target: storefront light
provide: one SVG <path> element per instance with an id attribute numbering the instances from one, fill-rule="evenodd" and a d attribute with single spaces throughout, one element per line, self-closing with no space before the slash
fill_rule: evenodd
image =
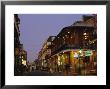
<path id="1" fill-rule="evenodd" d="M 60 61 L 60 56 L 58 56 L 58 61 Z"/>
<path id="2" fill-rule="evenodd" d="M 65 59 L 64 56 L 63 54 L 63 59 Z"/>
<path id="3" fill-rule="evenodd" d="M 82 53 L 82 50 L 79 50 L 79 53 Z"/>
<path id="4" fill-rule="evenodd" d="M 60 62 L 58 60 L 58 65 L 60 65 Z"/>
<path id="5" fill-rule="evenodd" d="M 78 58 L 78 55 L 75 51 L 74 56 L 76 58 Z"/>

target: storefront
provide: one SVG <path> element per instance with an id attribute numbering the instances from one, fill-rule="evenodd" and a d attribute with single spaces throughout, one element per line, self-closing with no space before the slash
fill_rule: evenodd
<path id="1" fill-rule="evenodd" d="M 84 72 L 87 71 L 85 72 L 89 71 L 90 71 L 90 70 L 95 68 L 97 66 L 94 66 L 94 64 L 96 65 L 96 51 L 87 49 L 86 50 L 80 49 L 73 49 L 71 50 L 65 50 L 53 56 L 55 57 L 52 57 L 52 61 L 53 60 L 51 64 L 52 64 L 52 68 L 54 72 L 63 72 L 67 71 L 66 72 L 68 71 L 68 73 L 66 74 L 71 75 L 83 75 L 88 74 Z"/>

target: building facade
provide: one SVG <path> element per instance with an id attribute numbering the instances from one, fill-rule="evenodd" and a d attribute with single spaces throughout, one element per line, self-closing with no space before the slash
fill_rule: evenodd
<path id="1" fill-rule="evenodd" d="M 52 42 L 55 38 L 55 36 L 50 36 L 44 43 L 38 55 L 39 65 L 41 69 L 45 69 L 44 70 L 49 68 L 50 66 L 49 60 L 50 62 L 49 58 L 51 57 L 51 47 L 52 43 L 51 45 Z"/>
<path id="2" fill-rule="evenodd" d="M 96 28 L 97 30 L 96 20 L 96 16 L 83 16 L 83 20 L 82 21 L 78 21 L 73 24 L 73 25 L 63 28 L 61 31 L 52 42 L 53 46 L 51 50 L 52 50 L 51 57 L 52 63 L 51 63 L 53 67 L 51 67 L 54 72 L 65 72 L 66 76 L 67 74 L 68 76 L 70 72 L 71 73 L 70 75 L 82 74 L 85 74 L 90 73 L 91 70 L 94 70 L 95 72 L 94 74 L 96 74 L 96 69 L 94 65 L 96 64 L 97 54 L 96 55 L 97 49 L 97 33 Z M 86 69 L 86 73 L 85 72 Z"/>
<path id="3" fill-rule="evenodd" d="M 23 72 L 23 70 L 21 70 L 25 67 L 23 66 L 26 66 L 27 57 L 27 53 L 23 48 L 23 43 L 22 45 L 19 38 L 20 36 L 20 29 L 19 31 L 20 20 L 18 16 L 18 14 L 14 14 L 14 74 L 17 75 L 21 72 Z"/>

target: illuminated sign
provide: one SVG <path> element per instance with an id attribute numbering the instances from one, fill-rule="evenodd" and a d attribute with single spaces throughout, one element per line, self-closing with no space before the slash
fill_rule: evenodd
<path id="1" fill-rule="evenodd" d="M 90 51 L 85 51 L 85 56 L 91 56 L 93 54 L 92 51 L 88 50 Z"/>

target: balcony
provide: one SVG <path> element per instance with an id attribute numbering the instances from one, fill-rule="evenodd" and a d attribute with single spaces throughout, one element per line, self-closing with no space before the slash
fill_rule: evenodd
<path id="1" fill-rule="evenodd" d="M 68 49 L 78 49 L 84 47 L 81 45 L 77 45 L 73 44 L 75 45 L 71 44 L 73 45 L 69 44 L 63 44 L 63 45 L 56 47 L 57 48 L 52 51 L 52 55 L 53 55 L 63 50 Z"/>

